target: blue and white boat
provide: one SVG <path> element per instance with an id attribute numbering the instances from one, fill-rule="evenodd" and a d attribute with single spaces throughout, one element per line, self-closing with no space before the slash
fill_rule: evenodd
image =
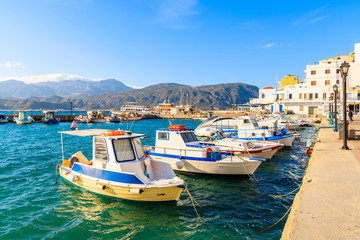
<path id="1" fill-rule="evenodd" d="M 56 111 L 43 111 L 44 115 L 44 117 L 42 119 L 42 123 L 47 124 L 56 124 L 60 122 L 60 118 L 58 118 L 58 112 Z"/>
<path id="2" fill-rule="evenodd" d="M 212 124 L 202 124 L 198 126 L 195 130 L 195 134 L 202 137 L 211 137 L 219 139 L 226 137 L 228 137 L 245 140 L 271 141 L 280 143 L 287 147 L 291 147 L 295 139 L 295 135 L 291 134 L 287 134 L 286 129 L 282 128 L 261 128 L 258 124 L 256 119 L 252 116 L 237 116 L 239 117 L 228 119 L 222 119 L 217 121 L 217 118 L 213 119 Z M 226 126 L 226 122 L 229 122 L 230 124 Z"/>
<path id="3" fill-rule="evenodd" d="M 204 143 L 199 141 L 195 135 L 193 130 L 186 129 L 184 125 L 172 125 L 167 129 L 160 129 L 156 131 L 156 142 L 155 146 L 146 146 L 146 153 L 150 159 L 162 161 L 171 165 L 175 171 L 186 173 L 208 174 L 229 175 L 252 175 L 264 159 L 248 158 L 239 156 L 232 153 L 221 152 L 215 144 L 211 143 Z"/>
<path id="4" fill-rule="evenodd" d="M 185 187 L 185 183 L 181 178 L 177 177 L 169 164 L 150 159 L 144 154 L 144 150 L 140 138 L 144 137 L 144 134 L 136 134 L 128 131 L 95 129 L 66 131 L 61 132 L 62 152 L 62 164 L 58 166 L 61 177 L 76 186 L 97 194 L 112 198 L 139 201 L 162 202 L 173 201 L 177 201 Z M 91 162 L 79 151 L 74 154 L 67 161 L 64 158 L 63 134 L 73 135 L 82 137 L 93 136 L 93 154 Z"/>
<path id="5" fill-rule="evenodd" d="M 8 119 L 5 115 L 1 114 L 0 117 L 0 123 L 7 123 L 8 121 Z"/>
<path id="6" fill-rule="evenodd" d="M 18 124 L 22 125 L 23 124 L 30 124 L 32 123 L 34 119 L 30 116 L 28 116 L 27 111 L 21 110 L 19 110 L 19 113 L 17 117 L 14 112 L 14 116 L 13 121 L 14 121 Z"/>

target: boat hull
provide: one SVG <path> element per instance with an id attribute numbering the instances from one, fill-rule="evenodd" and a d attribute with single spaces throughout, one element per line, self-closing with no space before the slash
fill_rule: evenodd
<path id="1" fill-rule="evenodd" d="M 30 120 L 16 120 L 16 123 L 20 125 L 26 124 L 30 124 L 33 122 Z"/>
<path id="2" fill-rule="evenodd" d="M 255 149 L 252 149 L 240 151 L 231 151 L 232 153 L 239 154 L 243 157 L 249 157 L 267 159 L 271 159 L 281 147 L 279 146 L 275 146 L 277 147 L 272 147 L 259 150 Z M 227 151 L 225 148 L 220 148 L 220 150 L 224 150 Z"/>
<path id="3" fill-rule="evenodd" d="M 147 152 L 149 158 L 155 160 L 161 161 L 170 164 L 174 171 L 179 172 L 185 172 L 203 174 L 229 175 L 252 175 L 261 163 L 263 161 L 259 160 L 250 161 L 238 160 L 239 159 L 232 161 L 232 157 L 228 157 L 224 160 L 217 161 L 199 160 L 195 160 L 185 159 L 187 158 L 175 155 L 169 155 Z M 183 167 L 179 168 L 176 163 L 180 158 L 183 163 Z"/>
<path id="4" fill-rule="evenodd" d="M 70 171 L 63 167 L 59 167 L 59 172 L 61 177 L 68 182 L 76 186 L 84 189 L 93 193 L 112 198 L 129 200 L 136 201 L 159 202 L 173 202 L 178 201 L 181 194 L 184 188 L 181 186 L 158 187 L 132 186 L 127 187 L 123 186 L 117 186 L 110 183 L 112 182 L 105 181 L 108 183 L 101 183 L 97 180 L 94 180 L 85 176 L 77 176 L 75 180 L 69 179 L 66 174 Z M 141 188 L 141 193 L 131 193 L 140 190 Z"/>

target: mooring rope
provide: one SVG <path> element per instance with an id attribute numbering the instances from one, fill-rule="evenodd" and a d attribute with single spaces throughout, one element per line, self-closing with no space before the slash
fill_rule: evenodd
<path id="1" fill-rule="evenodd" d="M 60 164 L 56 166 L 56 170 L 55 181 L 54 185 L 58 184 L 57 183 L 57 176 L 58 168 L 62 165 Z"/>

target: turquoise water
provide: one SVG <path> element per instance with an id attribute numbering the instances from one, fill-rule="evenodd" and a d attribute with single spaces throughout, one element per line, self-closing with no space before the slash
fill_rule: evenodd
<path id="1" fill-rule="evenodd" d="M 297 141 L 293 149 L 285 149 L 277 153 L 274 158 L 261 164 L 253 179 L 229 178 L 221 177 L 178 175 L 187 182 L 190 192 L 203 208 L 196 207 L 208 230 L 199 220 L 188 195 L 183 193 L 178 203 L 174 204 L 134 202 L 128 201 L 117 201 L 92 194 L 72 186 L 59 178 L 58 184 L 54 186 L 55 176 L 55 166 L 61 163 L 61 144 L 59 131 L 69 130 L 71 123 L 62 123 L 55 125 L 45 125 L 38 123 L 27 125 L 19 125 L 8 123 L 0 125 L 0 151 L 1 155 L 0 166 L 0 239 L 211 239 L 211 235 L 217 239 L 280 239 L 285 220 L 261 234 L 253 234 L 270 226 L 283 216 L 292 203 L 295 193 L 279 198 L 270 197 L 269 194 L 281 195 L 296 189 L 301 182 L 308 159 L 304 153 L 305 149 L 304 141 L 312 135 L 311 129 L 302 130 L 303 140 Z M 169 126 L 168 120 L 158 120 L 152 119 L 131 123 L 116 123 L 79 125 L 79 129 L 93 128 L 126 129 L 146 134 L 151 138 L 143 139 L 143 144 L 154 145 L 155 129 Z M 65 158 L 69 158 L 75 151 L 82 150 L 86 157 L 91 158 L 91 139 L 72 136 L 64 136 L 64 148 Z M 200 123 L 190 120 L 172 120 L 172 124 L 185 124 L 189 128 L 194 128 Z"/>

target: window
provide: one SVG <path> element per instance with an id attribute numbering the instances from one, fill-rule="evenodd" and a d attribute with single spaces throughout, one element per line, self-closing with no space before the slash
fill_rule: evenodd
<path id="1" fill-rule="evenodd" d="M 316 81 L 311 81 L 311 86 L 316 86 Z"/>
<path id="2" fill-rule="evenodd" d="M 105 139 L 101 138 L 95 138 L 95 159 L 105 160 L 107 161 L 108 159 L 106 146 L 105 141 Z"/>
<path id="3" fill-rule="evenodd" d="M 265 94 L 263 92 L 262 94 L 262 98 L 265 98 Z"/>
<path id="4" fill-rule="evenodd" d="M 318 99 L 318 93 L 315 93 L 315 94 L 314 98 L 317 99 Z"/>
<path id="5" fill-rule="evenodd" d="M 304 93 L 304 98 L 306 101 L 307 97 L 307 93 Z"/>
<path id="6" fill-rule="evenodd" d="M 325 85 L 330 85 L 330 80 L 325 80 Z"/>
<path id="7" fill-rule="evenodd" d="M 131 145 L 130 139 L 124 139 L 120 140 L 113 140 L 113 144 L 115 152 L 116 159 L 118 162 L 135 160 L 135 156 Z"/>
<path id="8" fill-rule="evenodd" d="M 331 61 L 328 61 L 328 64 L 331 64 Z"/>
<path id="9" fill-rule="evenodd" d="M 330 69 L 325 69 L 325 74 L 330 74 Z"/>
<path id="10" fill-rule="evenodd" d="M 302 99 L 303 95 L 301 92 L 299 95 L 299 99 Z"/>
<path id="11" fill-rule="evenodd" d="M 158 135 L 158 139 L 161 140 L 168 140 L 169 138 L 169 133 L 161 132 L 159 132 Z"/>
<path id="12" fill-rule="evenodd" d="M 289 99 L 292 99 L 292 94 L 289 94 Z"/>
<path id="13" fill-rule="evenodd" d="M 136 138 L 133 140 L 135 148 L 138 158 L 138 159 L 142 159 L 144 156 L 144 151 L 140 138 Z"/>
<path id="14" fill-rule="evenodd" d="M 300 106 L 300 111 L 304 111 L 304 106 Z"/>
<path id="15" fill-rule="evenodd" d="M 311 73 L 311 75 L 316 75 L 316 70 L 312 70 Z"/>
<path id="16" fill-rule="evenodd" d="M 249 124 L 250 122 L 250 120 L 248 119 L 244 119 L 244 124 Z"/>
<path id="17" fill-rule="evenodd" d="M 336 72 L 337 74 L 340 73 L 340 69 L 337 69 Z"/>
<path id="18" fill-rule="evenodd" d="M 326 93 L 323 93 L 323 100 L 326 100 Z"/>
<path id="19" fill-rule="evenodd" d="M 192 132 L 184 132 L 186 133 L 181 133 L 181 138 L 182 136 L 183 140 L 185 143 L 190 142 L 198 141 L 198 140 L 194 133 Z"/>
<path id="20" fill-rule="evenodd" d="M 341 82 L 338 80 L 336 80 L 336 84 L 339 84 Z"/>
<path id="21" fill-rule="evenodd" d="M 312 100 L 313 98 L 313 94 L 311 92 L 309 95 L 309 100 Z"/>

